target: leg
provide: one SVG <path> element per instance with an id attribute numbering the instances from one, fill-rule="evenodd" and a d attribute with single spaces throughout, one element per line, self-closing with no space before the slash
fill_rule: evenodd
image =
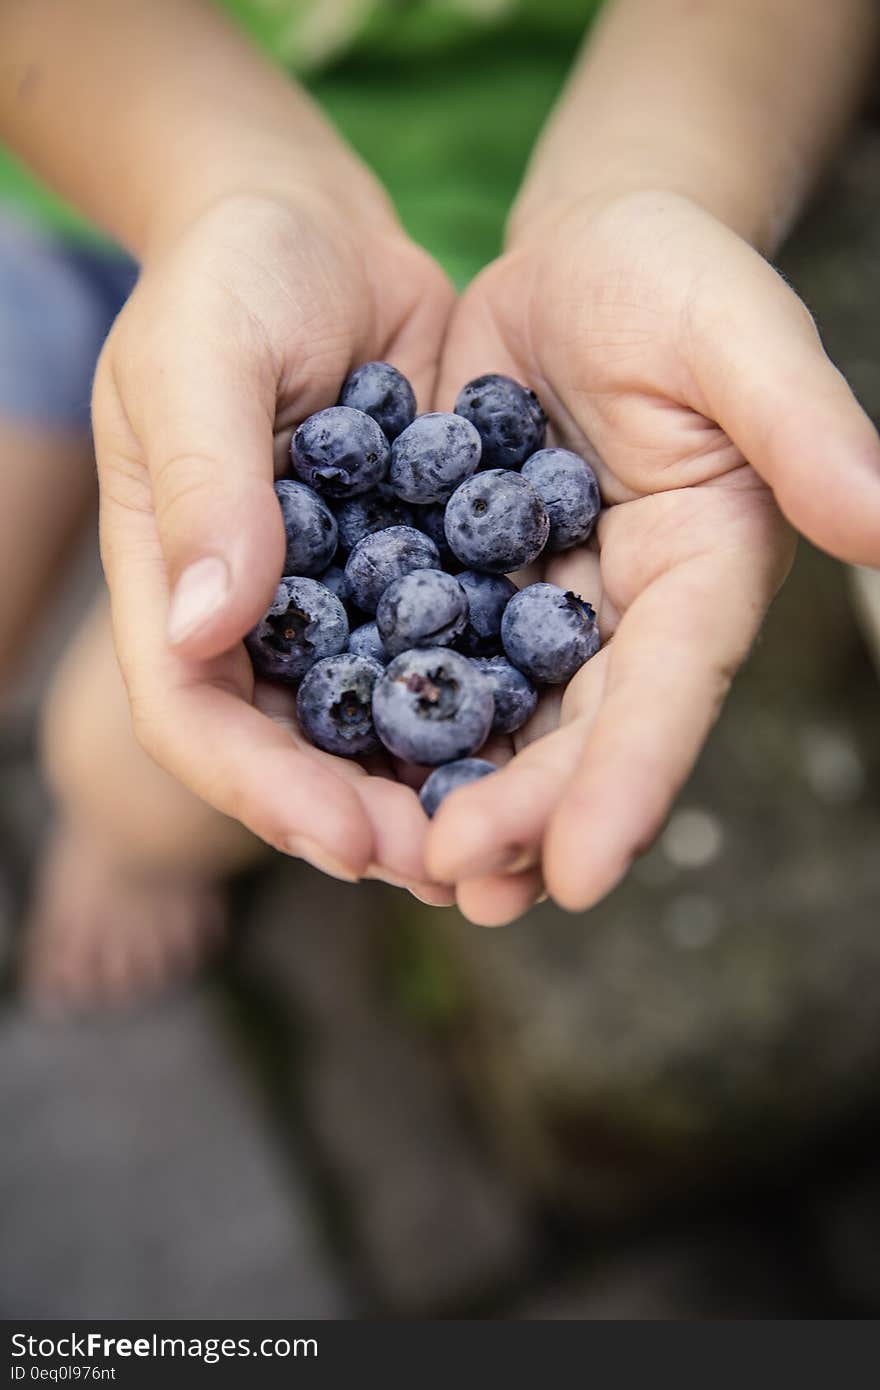
<path id="1" fill-rule="evenodd" d="M 50 594 L 75 539 L 95 502 L 94 468 L 89 440 L 84 433 L 56 431 L 29 424 L 0 420 L 0 512 L 4 525 L 4 541 L 0 551 L 0 692 L 7 685 L 27 644 L 28 633 Z"/>
<path id="2" fill-rule="evenodd" d="M 131 261 L 112 250 L 80 247 L 49 235 L 0 204 L 0 516 L 3 526 L 3 545 L 0 551 L 0 686 L 12 672 L 40 606 L 57 586 L 68 547 L 96 499 L 95 471 L 89 425 L 89 400 L 95 364 L 108 329 L 134 282 L 136 269 Z"/>
<path id="3" fill-rule="evenodd" d="M 214 878 L 244 862 L 252 848 L 243 833 L 191 798 L 142 755 L 131 734 L 127 704 L 112 652 L 106 613 L 102 603 L 84 626 L 58 672 L 45 713 L 46 771 L 60 808 L 59 825 L 40 872 L 30 930 L 25 935 L 23 961 L 26 984 L 46 999 L 121 997 L 147 982 L 165 979 L 176 963 L 192 962 L 219 927 L 220 903 L 213 886 Z M 57 587 L 66 548 L 94 500 L 94 469 L 87 421 L 91 379 L 100 346 L 134 279 L 134 266 L 108 251 L 76 247 L 48 238 L 0 209 L 0 508 L 5 540 L 0 552 L 0 681 L 10 673 L 39 607 Z"/>
<path id="4" fill-rule="evenodd" d="M 151 762 L 134 740 L 125 692 L 113 652 L 107 603 L 103 596 L 77 635 L 58 672 L 46 704 L 43 741 L 46 776 L 59 808 L 60 822 L 41 874 L 23 957 L 23 981 L 30 994 L 50 1006 L 124 1001 L 193 968 L 223 931 L 223 905 L 216 881 L 256 860 L 263 848 L 240 825 L 217 814 Z"/>

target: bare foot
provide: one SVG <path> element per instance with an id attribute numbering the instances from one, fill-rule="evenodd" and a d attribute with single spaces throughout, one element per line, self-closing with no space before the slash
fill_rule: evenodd
<path id="1" fill-rule="evenodd" d="M 23 993 L 36 1006 L 48 1012 L 66 1012 L 99 1007 L 120 1007 L 148 995 L 154 995 L 172 983 L 193 973 L 217 947 L 226 933 L 224 897 L 216 885 L 200 880 L 136 875 L 117 866 L 94 841 L 67 828 L 56 831 L 38 871 L 33 906 L 21 949 L 20 976 Z"/>

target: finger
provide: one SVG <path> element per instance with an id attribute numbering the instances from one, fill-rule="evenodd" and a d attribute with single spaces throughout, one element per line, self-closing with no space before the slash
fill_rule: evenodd
<path id="1" fill-rule="evenodd" d="M 717 285 L 718 294 L 696 298 L 690 335 L 690 369 L 703 399 L 697 406 L 719 423 L 746 458 L 773 489 L 781 509 L 801 533 L 836 556 L 857 563 L 880 564 L 880 439 L 840 373 L 826 356 L 814 323 L 803 304 L 771 267 L 745 245 L 737 242 L 729 272 Z"/>
<path id="2" fill-rule="evenodd" d="M 599 551 L 594 545 L 577 547 L 569 551 L 548 558 L 545 577 L 547 581 L 574 592 L 591 604 L 596 612 L 603 641 L 608 639 L 613 633 L 619 620 L 619 613 L 606 592 L 602 580 Z"/>
<path id="3" fill-rule="evenodd" d="M 556 731 L 562 722 L 562 711 L 564 692 L 562 687 L 551 687 L 540 694 L 535 712 L 525 725 L 511 736 L 515 751 L 519 753 L 538 740 Z"/>
<path id="4" fill-rule="evenodd" d="M 580 753 L 578 765 L 550 819 L 543 852 L 544 877 L 550 895 L 563 907 L 579 911 L 598 901 L 619 881 L 634 858 L 650 845 L 662 825 L 671 802 L 687 776 L 716 717 L 734 673 L 751 644 L 779 576 L 762 552 L 742 555 L 735 549 L 699 555 L 658 578 L 630 607 L 606 653 L 608 665 L 602 701 Z"/>
<path id="5" fill-rule="evenodd" d="M 222 302 L 177 307 L 169 330 L 145 334 L 139 322 L 136 341 L 122 329 L 118 340 L 111 338 L 96 379 L 94 406 L 96 449 L 106 510 L 153 507 L 170 593 L 165 599 L 168 639 L 190 658 L 205 659 L 231 647 L 264 613 L 281 574 L 284 550 L 283 522 L 273 489 L 273 430 L 276 389 L 275 371 L 265 347 Z M 125 556 L 111 550 L 107 558 L 111 589 L 119 582 Z"/>
<path id="6" fill-rule="evenodd" d="M 540 862 L 540 845 L 549 818 L 579 760 L 580 752 L 602 697 L 608 652 L 604 650 L 591 660 L 571 682 L 563 697 L 561 690 L 551 689 L 542 696 L 533 719 L 515 736 L 517 754 L 499 773 L 459 789 L 443 803 L 431 824 L 425 851 L 429 872 L 438 880 L 454 882 L 502 873 L 517 873 Z M 565 726 L 558 728 L 561 710 Z"/>
<path id="7" fill-rule="evenodd" d="M 579 546 L 565 552 L 547 556 L 545 580 L 563 588 L 572 590 L 592 605 L 598 613 L 602 600 L 602 584 L 599 554 L 597 550 L 586 546 Z"/>
<path id="8" fill-rule="evenodd" d="M 356 789 L 372 825 L 374 839 L 373 860 L 366 874 L 399 887 L 406 887 L 438 906 L 452 904 L 455 894 L 447 885 L 432 881 L 425 866 L 424 850 L 428 823 L 415 792 L 405 785 L 386 779 L 364 777 L 356 783 Z"/>
<path id="9" fill-rule="evenodd" d="M 253 704 L 285 730 L 297 748 L 334 770 L 338 776 L 350 782 L 360 799 L 371 825 L 373 834 L 373 858 L 363 876 L 419 892 L 423 898 L 430 897 L 434 905 L 447 905 L 454 901 L 454 893 L 444 885 L 432 883 L 428 878 L 424 863 L 424 843 L 428 823 L 415 793 L 408 785 L 397 782 L 377 755 L 373 775 L 369 775 L 361 761 L 338 758 L 315 749 L 308 743 L 297 722 L 295 692 L 279 683 L 256 680 L 254 688 Z"/>
<path id="10" fill-rule="evenodd" d="M 476 280 L 453 310 L 438 372 L 435 393 L 435 409 L 451 410 L 458 393 L 467 382 L 487 372 L 499 373 L 521 380 L 522 370 L 509 351 L 493 312 L 491 296 L 484 290 L 485 277 L 492 274 L 491 269 Z"/>
<path id="11" fill-rule="evenodd" d="M 142 742 L 162 766 L 219 811 L 240 821 L 266 842 L 285 853 L 302 858 L 330 875 L 352 882 L 363 875 L 373 856 L 373 835 L 355 789 L 316 759 L 297 749 L 285 730 L 230 690 L 220 689 L 207 680 L 170 686 L 164 699 L 145 708 L 138 732 Z"/>
<path id="12" fill-rule="evenodd" d="M 457 790 L 444 800 L 431 823 L 424 852 L 430 877 L 439 882 L 455 882 L 500 873 L 516 873 L 538 862 L 540 840 L 547 819 L 576 763 L 583 732 L 574 724 L 532 744 L 497 773 Z"/>
<path id="13" fill-rule="evenodd" d="M 435 907 L 449 907 L 455 905 L 455 892 L 453 888 L 418 885 L 406 885 L 411 895 L 426 906 Z"/>
<path id="14" fill-rule="evenodd" d="M 415 793 L 408 784 L 396 781 L 380 757 L 376 757 L 372 776 L 360 761 L 338 758 L 315 749 L 308 743 L 297 722 L 295 693 L 291 689 L 276 683 L 257 680 L 254 687 L 254 705 L 285 730 L 298 748 L 335 770 L 338 776 L 350 782 L 359 798 L 370 821 L 373 833 L 373 859 L 364 876 L 433 895 L 440 904 L 454 901 L 454 894 L 443 885 L 432 883 L 428 878 L 424 863 L 424 844 L 427 828 L 427 820 Z"/>
<path id="15" fill-rule="evenodd" d="M 509 924 L 525 914 L 543 894 L 543 882 L 539 870 L 533 869 L 514 875 L 499 875 L 464 881 L 458 885 L 456 899 L 459 910 L 468 920 L 478 926 L 495 927 Z"/>
<path id="16" fill-rule="evenodd" d="M 380 347 L 366 342 L 361 344 L 361 355 L 378 352 L 407 376 L 415 392 L 419 411 L 432 410 L 438 369 L 438 361 L 449 316 L 455 305 L 455 293 L 446 275 L 432 258 L 419 247 L 410 244 L 404 253 L 398 247 L 394 291 L 397 302 L 396 310 L 392 311 L 387 280 L 373 285 L 376 300 L 390 316 Z"/>
<path id="17" fill-rule="evenodd" d="M 298 748 L 284 724 L 252 707 L 253 675 L 243 646 L 209 662 L 188 662 L 167 645 L 163 619 L 164 565 L 151 513 L 122 509 L 114 526 L 111 550 L 128 556 L 112 594 L 114 638 L 129 694 L 136 735 L 144 748 L 166 770 L 218 811 L 243 823 L 264 841 L 283 851 L 308 860 L 327 872 L 346 879 L 360 877 L 373 857 L 373 832 L 356 791 L 327 763 Z"/>

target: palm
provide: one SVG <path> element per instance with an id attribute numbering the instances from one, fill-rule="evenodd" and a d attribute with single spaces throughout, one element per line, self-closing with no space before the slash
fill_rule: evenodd
<path id="1" fill-rule="evenodd" d="M 594 544 L 547 561 L 547 578 L 579 592 L 596 606 L 608 646 L 573 679 L 561 700 L 553 693 L 516 741 L 517 755 L 504 773 L 463 792 L 435 822 L 427 858 L 435 874 L 466 880 L 458 893 L 463 909 L 478 920 L 503 921 L 523 910 L 540 887 L 541 869 L 552 894 L 569 907 L 586 906 L 613 886 L 631 859 L 655 835 L 713 720 L 728 685 L 791 558 L 791 541 L 770 493 L 711 417 L 686 358 L 687 308 L 702 267 L 688 262 L 673 235 L 659 254 L 630 223 L 628 242 L 587 220 L 493 264 L 467 293 L 452 324 L 441 380 L 441 405 L 461 383 L 484 370 L 502 371 L 534 387 L 548 408 L 557 438 L 595 461 L 607 506 Z M 512 877 L 481 873 L 480 865 L 509 861 L 517 850 L 525 867 Z"/>

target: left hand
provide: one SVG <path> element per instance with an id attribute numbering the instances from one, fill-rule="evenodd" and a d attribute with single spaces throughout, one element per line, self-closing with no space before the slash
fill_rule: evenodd
<path id="1" fill-rule="evenodd" d="M 450 901 L 447 887 L 423 883 L 424 817 L 410 788 L 398 784 L 378 759 L 369 767 L 321 752 L 304 741 L 295 723 L 292 698 L 256 682 L 242 639 L 266 609 L 282 573 L 285 535 L 273 485 L 273 436 L 281 468 L 286 468 L 290 430 L 296 421 L 335 400 L 348 370 L 359 361 L 391 355 L 428 403 L 453 293 L 439 268 L 407 239 L 380 199 L 359 217 L 314 190 L 293 188 L 287 196 L 242 193 L 215 201 L 149 262 L 102 351 L 95 384 L 93 419 L 101 492 L 101 541 L 112 604 L 116 648 L 126 683 L 136 736 L 152 758 L 202 799 L 274 846 L 341 878 L 376 877 L 413 886 L 434 901 Z"/>
<path id="2" fill-rule="evenodd" d="M 513 737 L 515 755 L 498 774 L 457 792 L 442 807 L 429 832 L 425 861 L 432 879 L 456 883 L 460 910 L 477 924 L 502 924 L 520 915 L 544 890 L 569 910 L 585 910 L 610 891 L 658 833 L 721 708 L 724 696 L 792 562 L 795 540 L 781 512 L 809 537 L 836 554 L 861 563 L 880 563 L 880 450 L 875 432 L 823 350 L 809 313 L 774 270 L 747 244 L 695 204 L 674 195 L 638 192 L 602 203 L 571 204 L 483 272 L 463 298 L 448 333 L 436 408 L 449 408 L 460 385 L 487 370 L 505 373 L 534 388 L 548 410 L 557 440 L 596 462 L 606 509 L 589 547 L 548 559 L 545 577 L 581 593 L 598 611 L 606 645 L 563 692 L 549 691 L 529 726 Z"/>

